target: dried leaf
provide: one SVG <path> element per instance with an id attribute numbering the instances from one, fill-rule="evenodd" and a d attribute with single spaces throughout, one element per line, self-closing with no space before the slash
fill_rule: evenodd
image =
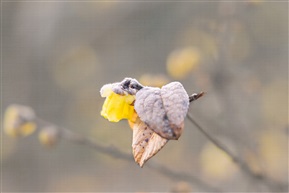
<path id="1" fill-rule="evenodd" d="M 135 109 L 141 120 L 151 129 L 162 137 L 168 139 L 178 139 L 182 133 L 184 125 L 184 120 L 186 116 L 189 106 L 189 97 L 187 93 L 180 82 L 173 82 L 164 86 L 160 89 L 151 87 L 145 87 L 140 90 L 136 93 Z"/>
<path id="2" fill-rule="evenodd" d="M 159 152 L 161 148 L 166 144 L 168 140 L 163 138 L 156 133 L 152 130 L 143 122 L 138 117 L 134 125 L 133 130 L 133 140 L 132 145 L 134 158 L 136 162 L 141 166 L 139 167 L 143 167 L 144 163 L 152 157 L 158 152 Z"/>

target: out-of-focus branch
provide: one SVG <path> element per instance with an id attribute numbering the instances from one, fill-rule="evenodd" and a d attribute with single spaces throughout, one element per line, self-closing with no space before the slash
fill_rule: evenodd
<path id="1" fill-rule="evenodd" d="M 110 155 L 111 156 L 115 158 L 121 159 L 129 161 L 133 161 L 131 155 L 121 151 L 117 148 L 113 146 L 105 146 L 98 143 L 89 138 L 85 137 L 73 132 L 70 130 L 62 128 L 61 131 L 61 135 L 62 139 L 64 139 L 70 142 L 75 143 L 80 145 L 84 145 L 96 150 L 99 152 Z"/>
<path id="2" fill-rule="evenodd" d="M 217 188 L 207 184 L 207 183 L 196 177 L 186 173 L 182 172 L 178 172 L 174 171 L 169 168 L 158 163 L 153 161 L 149 161 L 151 162 L 146 163 L 146 166 L 152 169 L 156 170 L 160 173 L 172 179 L 180 181 L 185 181 L 194 184 L 198 185 L 201 188 L 207 191 L 214 192 L 221 192 L 223 191 L 219 188 Z"/>
<path id="3" fill-rule="evenodd" d="M 75 144 L 84 145 L 106 155 L 119 159 L 134 163 L 132 155 L 124 152 L 114 146 L 109 146 L 103 145 L 89 138 L 76 133 L 68 129 L 58 127 L 42 119 L 36 118 L 36 122 L 40 127 L 42 126 L 46 127 L 51 125 L 59 131 L 59 136 L 60 138 Z M 193 184 L 197 186 L 201 189 L 205 191 L 217 192 L 221 192 L 221 190 L 208 184 L 197 177 L 183 172 L 178 172 L 171 169 L 161 164 L 151 160 L 145 165 L 149 168 L 161 174 L 165 177 L 174 180 L 184 181 Z"/>
<path id="4" fill-rule="evenodd" d="M 261 173 L 257 173 L 252 170 L 247 163 L 236 155 L 226 146 L 220 142 L 206 131 L 203 126 L 202 126 L 195 120 L 191 114 L 188 114 L 187 116 L 189 120 L 193 123 L 202 134 L 204 134 L 207 139 L 224 152 L 229 156 L 236 165 L 238 165 L 241 170 L 244 173 L 253 180 L 256 181 L 260 182 L 267 186 L 270 190 L 275 191 L 280 191 L 282 192 L 287 190 L 287 185 L 279 183 L 280 182 L 275 182 L 263 174 Z"/>
<path id="5" fill-rule="evenodd" d="M 243 11 L 244 5 L 232 1 L 230 2 L 219 2 L 218 8 L 219 16 L 218 21 L 219 29 L 216 34 L 216 38 L 218 47 L 218 56 L 216 59 L 216 64 L 218 67 L 214 74 L 212 83 L 214 88 L 216 89 L 215 92 L 219 97 L 227 117 L 227 128 L 234 128 L 236 120 L 235 114 L 236 110 L 235 100 L 232 96 L 232 92 L 230 86 L 233 84 L 234 76 L 232 68 L 231 49 L 232 40 L 234 39 L 234 22 L 237 22 L 238 14 Z M 245 161 L 239 157 L 226 146 L 220 142 L 215 138 L 208 133 L 192 116 L 193 115 L 188 114 L 188 118 L 197 128 L 200 131 L 207 137 L 207 139 L 220 149 L 226 153 L 232 160 L 239 167 L 243 173 L 253 181 L 265 185 L 269 190 L 273 191 L 284 192 L 288 191 L 288 186 L 275 181 L 268 178 L 265 174 L 261 173 L 257 173 L 253 171 Z"/>

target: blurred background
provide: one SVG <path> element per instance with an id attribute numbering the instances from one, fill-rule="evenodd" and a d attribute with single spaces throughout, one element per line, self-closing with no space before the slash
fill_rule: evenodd
<path id="1" fill-rule="evenodd" d="M 93 2 L 5 2 L 1 3 L 2 29 L 1 110 L 3 115 L 7 106 L 14 103 L 29 106 L 34 109 L 38 117 L 90 137 L 103 145 L 113 145 L 125 152 L 131 153 L 132 132 L 126 121 L 112 124 L 99 115 L 104 99 L 100 97 L 99 90 L 103 84 L 120 81 L 125 77 L 132 77 L 149 86 L 160 86 L 174 80 L 180 81 L 190 95 L 195 92 L 206 91 L 206 95 L 191 104 L 189 111 L 206 129 L 211 135 L 219 139 L 249 164 L 254 171 L 264 173 L 271 179 L 283 183 L 288 183 L 288 2 L 267 2 L 259 0 L 239 2 L 113 2 L 107 1 Z M 113 158 L 86 147 L 61 141 L 51 148 L 44 147 L 38 139 L 36 130 L 31 136 L 16 138 L 3 134 L 1 140 L 2 147 L 1 156 L 2 192 L 149 192 L 153 191 L 166 192 L 205 191 L 201 186 L 167 178 L 145 166 L 141 169 L 137 164 Z M 243 191 L 254 192 L 269 191 L 265 187 L 250 180 L 228 158 L 200 133 L 192 123 L 186 120 L 184 133 L 178 141 L 170 141 L 152 160 L 179 172 L 186 172 L 198 177 L 207 183 L 226 191 Z"/>

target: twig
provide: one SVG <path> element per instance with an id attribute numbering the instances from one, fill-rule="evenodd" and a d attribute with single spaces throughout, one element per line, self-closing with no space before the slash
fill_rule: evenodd
<path id="1" fill-rule="evenodd" d="M 81 145 L 84 145 L 96 150 L 102 153 L 107 154 L 115 158 L 121 159 L 129 161 L 133 161 L 132 157 L 128 154 L 121 151 L 115 147 L 113 146 L 105 146 L 95 142 L 92 139 L 85 137 L 73 132 L 70 130 L 63 128 L 61 128 L 61 135 L 62 139 L 65 139 L 70 142 Z"/>
<path id="2" fill-rule="evenodd" d="M 205 93 L 206 92 L 201 92 L 199 93 L 195 93 L 190 96 L 189 97 L 189 102 L 192 102 L 203 96 Z"/>
<path id="3" fill-rule="evenodd" d="M 240 166 L 239 167 L 247 176 L 256 181 L 262 182 L 264 184 L 270 189 L 273 191 L 285 191 L 288 189 L 287 185 L 282 184 L 278 182 L 273 181 L 263 174 L 259 173 L 255 173 L 248 165 L 247 163 L 233 153 L 228 147 L 221 143 L 215 138 L 205 131 L 203 127 L 193 118 L 191 114 L 188 113 L 187 117 L 198 129 L 199 131 L 205 135 L 208 139 L 210 141 L 216 146 L 228 155 L 236 165 Z"/>
<path id="4" fill-rule="evenodd" d="M 122 151 L 116 147 L 114 146 L 106 146 L 96 142 L 91 139 L 76 133 L 68 129 L 58 127 L 53 124 L 41 119 L 37 118 L 36 121 L 40 126 L 45 126 L 52 125 L 57 129 L 59 130 L 61 139 L 64 139 L 75 144 L 84 145 L 97 151 L 115 158 L 124 160 L 130 162 L 135 163 L 131 154 Z M 172 170 L 169 168 L 159 163 L 150 160 L 150 162 L 146 163 L 146 166 L 154 171 L 158 172 L 163 175 L 163 176 L 173 180 L 179 180 L 194 184 L 196 185 L 205 191 L 216 192 L 221 192 L 221 190 L 208 184 L 197 177 L 194 176 L 183 172 L 179 172 Z"/>

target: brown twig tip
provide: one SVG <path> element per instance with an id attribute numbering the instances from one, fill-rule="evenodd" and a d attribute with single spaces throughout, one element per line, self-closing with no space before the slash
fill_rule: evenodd
<path id="1" fill-rule="evenodd" d="M 189 102 L 195 101 L 196 100 L 206 94 L 206 92 L 203 92 L 203 91 L 199 93 L 195 93 L 190 96 L 189 97 Z"/>

